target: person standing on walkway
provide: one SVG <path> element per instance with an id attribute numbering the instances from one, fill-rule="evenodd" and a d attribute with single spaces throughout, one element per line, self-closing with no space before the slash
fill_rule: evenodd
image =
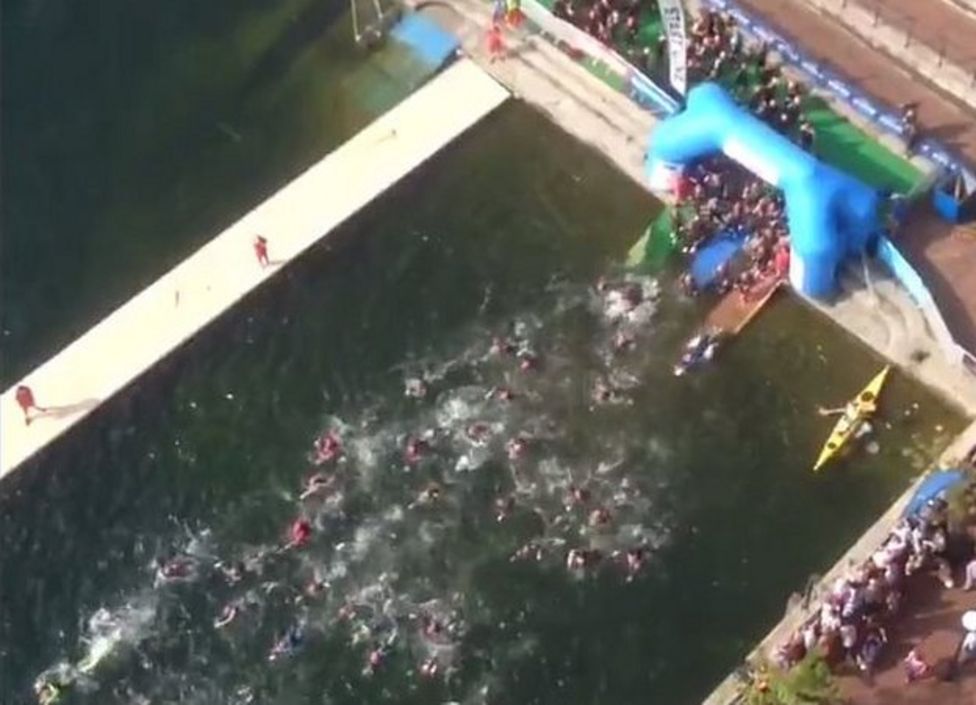
<path id="1" fill-rule="evenodd" d="M 801 124 L 799 130 L 799 140 L 801 148 L 813 154 L 815 145 L 816 135 L 815 129 L 810 122 L 804 120 Z"/>
<path id="2" fill-rule="evenodd" d="M 917 114 L 918 102 L 908 102 L 900 105 L 901 113 L 901 132 L 906 144 L 906 151 L 910 154 L 913 152 L 918 139 L 918 119 Z"/>
<path id="3" fill-rule="evenodd" d="M 962 615 L 962 625 L 965 631 L 956 650 L 956 669 L 976 659 L 976 610 L 969 610 Z"/>
<path id="4" fill-rule="evenodd" d="M 27 385 L 20 385 L 16 388 L 15 397 L 17 403 L 23 411 L 25 418 L 25 425 L 30 425 L 32 419 L 31 412 L 32 410 L 38 413 L 44 413 L 48 410 L 37 405 L 32 391 Z"/>
<path id="5" fill-rule="evenodd" d="M 506 19 L 509 25 L 514 28 L 518 28 L 522 23 L 523 17 L 520 0 L 506 0 L 507 10 Z"/>
<path id="6" fill-rule="evenodd" d="M 270 261 L 268 253 L 268 241 L 263 235 L 256 235 L 253 245 L 256 257 L 262 268 L 270 266 Z"/>
<path id="7" fill-rule="evenodd" d="M 507 7 L 506 0 L 494 0 L 493 6 L 492 23 L 494 25 L 504 21 L 507 13 Z"/>
<path id="8" fill-rule="evenodd" d="M 505 49 L 503 40 L 501 26 L 497 23 L 493 23 L 488 32 L 488 47 L 491 64 L 497 59 L 502 57 Z"/>
<path id="9" fill-rule="evenodd" d="M 966 564 L 964 572 L 964 579 L 963 590 L 968 591 L 976 588 L 976 558 L 973 558 Z"/>

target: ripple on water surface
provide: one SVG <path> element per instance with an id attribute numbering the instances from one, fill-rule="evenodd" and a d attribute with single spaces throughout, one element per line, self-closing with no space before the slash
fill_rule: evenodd
<path id="1" fill-rule="evenodd" d="M 898 376 L 883 401 L 893 427 L 879 431 L 880 448 L 814 477 L 808 469 L 827 428 L 812 410 L 855 391 L 880 363 L 808 310 L 784 297 L 711 368 L 678 380 L 670 365 L 701 314 L 700 303 L 679 299 L 670 280 L 633 279 L 647 301 L 627 325 L 615 299 L 601 298 L 591 286 L 599 275 L 622 279 L 612 267 L 657 207 L 638 188 L 523 106 L 509 105 L 255 295 L 4 485 L 0 505 L 2 697 L 27 696 L 33 678 L 45 671 L 73 681 L 73 702 L 476 703 L 695 702 L 781 612 L 788 593 L 828 562 L 891 499 L 961 420 Z M 310 537 L 301 547 L 280 551 L 296 518 L 307 519 Z M 619 326 L 632 325 L 636 349 L 612 353 Z M 901 452 L 910 446 L 920 459 L 912 468 Z M 910 419 L 900 414 L 914 400 L 922 406 Z M 302 485 L 321 472 L 306 498 Z"/>

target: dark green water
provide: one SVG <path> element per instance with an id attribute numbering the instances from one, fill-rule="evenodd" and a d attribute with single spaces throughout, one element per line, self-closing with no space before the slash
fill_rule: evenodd
<path id="1" fill-rule="evenodd" d="M 832 561 L 929 460 L 962 420 L 898 374 L 885 392 L 878 454 L 863 453 L 816 476 L 808 470 L 830 423 L 814 415 L 815 405 L 840 403 L 882 363 L 800 304 L 784 296 L 707 371 L 674 379 L 669 366 L 702 313 L 701 304 L 679 299 L 666 279 L 653 319 L 640 329 L 638 349 L 619 358 L 608 355 L 611 328 L 598 309 L 591 284 L 623 256 L 657 206 L 623 176 L 524 106 L 505 107 L 240 306 L 0 487 L 0 702 L 18 702 L 42 669 L 76 670 L 93 648 L 112 643 L 110 653 L 78 681 L 66 702 L 89 703 L 520 703 L 696 703 L 782 613 L 788 594 Z M 341 467 L 342 500 L 305 505 L 318 524 L 311 546 L 266 562 L 263 573 L 229 586 L 212 567 L 215 559 L 233 559 L 278 542 L 299 509 L 298 495 L 315 435 L 333 424 L 340 426 L 348 457 Z M 563 565 L 570 545 L 626 548 L 641 536 L 652 546 L 647 566 L 632 583 L 612 564 L 575 577 Z M 520 374 L 512 362 L 486 357 L 491 338 L 517 320 L 542 358 L 540 370 Z M 595 503 L 615 506 L 611 528 L 592 531 L 576 512 L 555 523 L 569 480 L 590 483 Z M 199 576 L 187 584 L 154 586 L 152 560 L 173 550 L 191 551 L 199 562 Z M 456 609 L 465 628 L 448 644 L 427 644 L 409 614 L 424 610 L 440 614 Z M 457 470 L 465 426 L 476 417 L 494 425 L 477 469 Z M 432 457 L 408 472 L 400 456 L 404 435 L 439 427 Z M 265 659 L 277 634 L 298 620 L 306 623 L 306 648 L 283 663 Z M 588 392 L 601 374 L 627 383 L 629 404 L 593 407 Z M 558 545 L 539 563 L 508 560 L 522 543 L 542 533 Z M 223 603 L 248 596 L 258 605 L 224 631 L 211 626 Z M 316 571 L 333 582 L 325 595 L 298 606 L 295 593 Z M 368 648 L 392 637 L 388 661 L 373 675 L 362 674 Z M 429 374 L 432 388 L 424 401 L 403 398 L 405 376 Z M 503 443 L 522 431 L 533 435 L 526 458 L 510 464 Z M 515 490 L 516 512 L 506 523 L 494 520 L 493 500 Z M 409 506 L 431 479 L 444 487 L 436 506 Z M 449 676 L 425 680 L 415 671 L 433 653 Z M 521 392 L 509 405 L 483 399 L 499 383 Z M 350 599 L 361 606 L 354 624 L 335 622 L 336 611 Z M 899 415 L 914 400 L 921 410 L 909 420 Z M 368 622 L 370 636 L 354 636 Z"/>
<path id="2" fill-rule="evenodd" d="M 2 73 L 2 219 L 3 245 L 0 284 L 3 357 L 0 382 L 5 387 L 72 340 L 238 217 L 405 96 L 428 71 L 395 43 L 369 56 L 355 48 L 346 0 L 174 0 L 162 3 L 50 0 L 4 2 L 0 42 Z"/>

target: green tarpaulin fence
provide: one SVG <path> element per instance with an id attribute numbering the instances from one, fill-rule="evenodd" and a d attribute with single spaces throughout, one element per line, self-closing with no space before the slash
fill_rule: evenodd
<path id="1" fill-rule="evenodd" d="M 669 206 L 663 209 L 659 214 L 648 226 L 641 238 L 631 249 L 627 261 L 629 267 L 640 267 L 652 273 L 656 273 L 661 270 L 676 247 L 675 229 L 673 208 Z"/>

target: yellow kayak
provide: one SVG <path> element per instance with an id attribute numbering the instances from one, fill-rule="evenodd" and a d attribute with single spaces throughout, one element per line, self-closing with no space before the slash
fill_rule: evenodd
<path id="1" fill-rule="evenodd" d="M 863 422 L 875 412 L 877 400 L 891 367 L 886 365 L 868 384 L 857 396 L 848 403 L 843 414 L 836 424 L 824 446 L 813 468 L 817 472 L 849 442 Z"/>

